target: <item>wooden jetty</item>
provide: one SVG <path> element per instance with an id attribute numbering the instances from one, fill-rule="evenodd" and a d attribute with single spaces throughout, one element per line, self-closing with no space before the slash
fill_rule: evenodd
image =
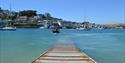
<path id="1" fill-rule="evenodd" d="M 53 48 L 50 49 L 46 52 L 40 55 L 40 57 L 39 57 L 33 61 L 31 62 L 34 63 L 97 63 L 95 61 L 84 53 L 79 50 L 79 48 L 78 48 L 72 43 L 58 43 L 60 44 L 56 44 Z"/>

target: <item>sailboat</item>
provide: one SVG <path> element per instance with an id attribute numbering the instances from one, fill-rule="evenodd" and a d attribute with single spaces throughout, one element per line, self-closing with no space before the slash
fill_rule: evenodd
<path id="1" fill-rule="evenodd" d="M 4 31 L 8 31 L 6 30 L 11 31 L 15 31 L 16 29 L 16 27 L 6 26 L 7 27 L 0 28 L 0 30 Z"/>
<path id="2" fill-rule="evenodd" d="M 9 19 L 8 21 L 4 27 L 0 28 L 0 30 L 5 31 L 15 31 L 16 30 L 16 26 L 15 28 L 10 21 Z"/>
<path id="3" fill-rule="evenodd" d="M 5 27 L 0 28 L 0 30 L 4 31 L 8 31 L 6 30 L 11 31 L 15 31 L 16 29 L 16 27 L 12 26 L 11 20 L 8 20 L 7 25 L 6 23 Z M 10 8 L 9 15 L 8 18 L 11 14 L 11 9 L 12 11 L 11 7 L 11 3 L 10 4 Z"/>
<path id="4" fill-rule="evenodd" d="M 88 31 L 92 29 L 92 27 L 90 27 L 89 22 L 88 23 L 85 19 L 84 22 L 84 23 L 82 27 L 76 28 L 77 30 L 81 30 Z M 85 15 L 84 18 L 86 18 Z"/>

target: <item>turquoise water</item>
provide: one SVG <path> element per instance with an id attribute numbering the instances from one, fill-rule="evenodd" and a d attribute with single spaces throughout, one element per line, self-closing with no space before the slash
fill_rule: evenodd
<path id="1" fill-rule="evenodd" d="M 38 57 L 38 56 L 49 48 L 53 46 L 55 43 L 60 42 L 74 42 L 77 46 L 78 47 L 88 55 L 98 62 L 99 63 L 125 63 L 125 30 L 96 30 L 86 31 L 68 30 L 61 30 L 61 33 L 58 35 L 53 35 L 51 32 L 51 30 L 43 29 L 45 30 L 37 29 L 18 29 L 15 31 L 0 31 L 0 63 L 31 63 L 32 60 Z"/>

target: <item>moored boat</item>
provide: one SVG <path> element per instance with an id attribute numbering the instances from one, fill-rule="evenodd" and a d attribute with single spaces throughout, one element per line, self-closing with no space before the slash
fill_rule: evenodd
<path id="1" fill-rule="evenodd" d="M 43 26 L 39 27 L 40 29 L 44 29 L 46 27 L 41 27 Z"/>
<path id="2" fill-rule="evenodd" d="M 84 31 L 88 31 L 92 29 L 90 28 L 75 28 L 78 30 Z"/>
<path id="3" fill-rule="evenodd" d="M 60 33 L 60 28 L 59 30 L 60 26 L 60 23 L 58 22 L 54 22 L 53 25 L 52 32 L 55 33 Z"/>
<path id="4" fill-rule="evenodd" d="M 4 28 L 0 28 L 0 30 L 4 31 L 8 31 L 6 30 L 11 31 L 15 31 L 16 29 L 16 27 L 2 27 Z"/>
<path id="5" fill-rule="evenodd" d="M 59 29 L 53 29 L 52 32 L 55 33 L 60 33 Z"/>

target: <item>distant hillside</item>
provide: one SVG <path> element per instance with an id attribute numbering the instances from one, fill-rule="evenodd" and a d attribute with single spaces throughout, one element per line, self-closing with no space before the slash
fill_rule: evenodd
<path id="1" fill-rule="evenodd" d="M 113 27 L 125 27 L 125 24 L 112 24 Z"/>

